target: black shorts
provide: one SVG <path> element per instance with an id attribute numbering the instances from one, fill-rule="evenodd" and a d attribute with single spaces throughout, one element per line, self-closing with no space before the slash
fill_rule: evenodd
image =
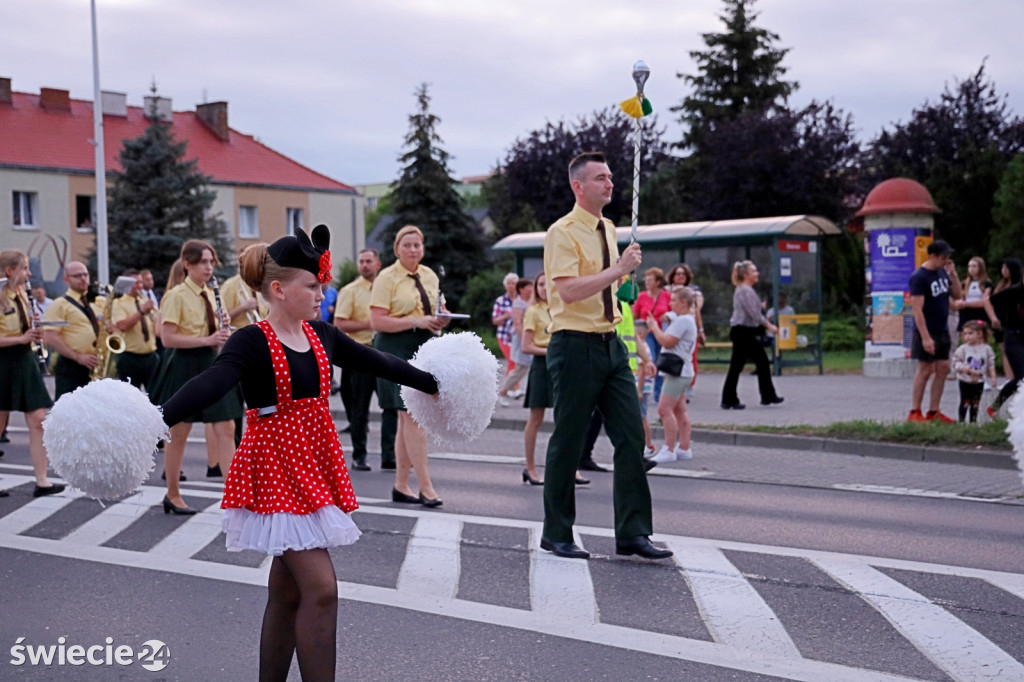
<path id="1" fill-rule="evenodd" d="M 922 339 L 919 332 L 915 326 L 913 333 L 911 352 L 911 358 L 924 362 L 932 362 L 946 360 L 950 358 L 951 342 L 948 330 L 938 334 L 931 334 L 935 344 L 935 354 L 928 354 L 923 347 Z"/>

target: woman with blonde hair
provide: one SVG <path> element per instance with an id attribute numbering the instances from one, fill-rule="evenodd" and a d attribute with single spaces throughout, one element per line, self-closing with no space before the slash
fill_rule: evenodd
<path id="1" fill-rule="evenodd" d="M 745 364 L 751 359 L 755 364 L 762 406 L 783 403 L 783 398 L 777 395 L 771 376 L 771 369 L 763 347 L 758 339 L 763 328 L 775 335 L 779 329 L 767 319 L 762 311 L 760 298 L 752 287 L 759 281 L 759 273 L 756 265 L 748 260 L 734 263 L 731 279 L 734 285 L 733 311 L 730 321 L 730 339 L 732 343 L 732 351 L 729 368 L 722 391 L 721 409 L 744 409 L 745 405 L 738 399 L 737 388 L 738 380 Z"/>
<path id="2" fill-rule="evenodd" d="M 271 308 L 266 318 L 233 333 L 210 368 L 186 384 L 163 407 L 165 421 L 172 426 L 222 397 L 240 382 L 247 405 L 247 427 L 225 483 L 222 525 L 229 551 L 253 550 L 273 556 L 268 579 L 268 595 L 260 639 L 259 680 L 285 680 L 294 654 L 303 680 L 334 680 L 336 671 L 337 579 L 328 548 L 351 544 L 361 535 L 349 514 L 358 507 L 329 408 L 331 365 L 372 373 L 433 395 L 439 389 L 432 375 L 358 343 L 331 324 L 318 319 L 323 283 L 330 280 L 329 229 L 321 225 L 314 228 L 312 241 L 301 229 L 268 245 L 264 243 L 249 246 L 240 256 L 241 274 L 247 285 L 260 292 Z"/>
<path id="3" fill-rule="evenodd" d="M 0 289 L 0 304 L 3 314 L 0 318 L 0 432 L 6 430 L 11 410 L 23 412 L 29 432 L 29 451 L 36 483 L 32 496 L 38 497 L 59 493 L 65 489 L 64 485 L 50 483 L 47 473 L 48 461 L 43 441 L 43 420 L 53 403 L 44 384 L 38 361 L 31 348 L 32 343 L 42 344 L 42 331 L 38 326 L 27 294 L 26 285 L 30 276 L 29 262 L 25 253 L 15 250 L 0 251 L 0 276 L 8 280 Z M 0 497 L 8 497 L 8 491 L 0 490 Z"/>
<path id="4" fill-rule="evenodd" d="M 370 300 L 371 325 L 376 333 L 373 342 L 375 348 L 406 360 L 411 359 L 421 345 L 440 333 L 449 322 L 448 318 L 438 317 L 439 279 L 432 270 L 421 264 L 424 253 L 424 236 L 417 226 L 406 225 L 397 232 L 393 246 L 397 261 L 380 271 L 374 280 Z M 379 377 L 376 385 L 380 408 L 399 410 L 399 420 L 395 443 L 396 467 L 392 498 L 393 502 L 421 504 L 431 508 L 443 503 L 433 486 L 428 471 L 428 446 L 426 433 L 408 414 L 396 383 Z M 416 473 L 419 489 L 418 495 L 413 494 L 409 481 L 412 470 Z"/>

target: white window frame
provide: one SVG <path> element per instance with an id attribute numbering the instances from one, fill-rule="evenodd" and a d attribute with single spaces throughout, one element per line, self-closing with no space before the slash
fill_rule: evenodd
<path id="1" fill-rule="evenodd" d="M 12 227 L 16 230 L 38 230 L 40 227 L 39 223 L 38 204 L 38 193 L 36 192 L 14 190 L 12 193 Z M 25 215 L 28 215 L 28 222 L 25 221 Z"/>
<path id="2" fill-rule="evenodd" d="M 304 220 L 304 208 L 286 208 L 286 233 L 290 236 L 294 236 L 296 228 L 305 229 Z"/>
<path id="3" fill-rule="evenodd" d="M 251 205 L 239 205 L 238 212 L 238 234 L 239 238 L 252 239 L 259 238 L 259 210 L 257 206 Z"/>

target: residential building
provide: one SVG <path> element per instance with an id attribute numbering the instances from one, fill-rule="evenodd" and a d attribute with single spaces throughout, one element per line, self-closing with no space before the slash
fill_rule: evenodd
<path id="1" fill-rule="evenodd" d="M 123 141 L 141 136 L 150 122 L 147 116 L 155 103 L 158 117 L 171 123 L 176 141 L 188 142 L 186 158 L 197 160 L 198 170 L 211 177 L 211 188 L 217 194 L 212 210 L 231 237 L 236 255 L 253 242 L 274 240 L 301 226 L 306 229 L 323 222 L 331 228 L 334 263 L 352 259 L 365 242 L 363 199 L 355 188 L 311 169 L 229 126 L 227 102 L 214 102 L 197 105 L 194 111 L 172 111 L 171 99 L 146 97 L 143 106 L 128 106 L 125 93 L 102 92 L 102 104 L 106 171 L 119 170 L 119 155 Z M 37 249 L 47 240 L 66 247 L 66 259 L 83 259 L 95 242 L 95 161 L 92 102 L 69 97 L 69 91 L 43 87 L 38 95 L 12 91 L 10 78 L 0 78 L 0 248 Z M 56 276 L 59 263 L 54 248 L 42 252 L 42 277 L 49 282 Z"/>

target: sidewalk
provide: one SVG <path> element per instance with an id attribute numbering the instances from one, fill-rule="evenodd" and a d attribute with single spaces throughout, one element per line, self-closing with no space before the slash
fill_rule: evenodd
<path id="1" fill-rule="evenodd" d="M 773 378 L 779 395 L 785 396 L 785 403 L 777 406 L 760 406 L 755 378 L 745 373 L 740 380 L 739 397 L 748 407 L 744 410 L 722 410 L 719 405 L 724 373 L 707 373 L 699 376 L 688 410 L 694 427 L 694 442 L 829 452 L 1008 469 L 1017 469 L 1015 460 L 1006 452 L 980 449 L 976 450 L 851 441 L 701 428 L 705 426 L 734 426 L 738 427 L 810 425 L 821 426 L 836 422 L 865 419 L 891 423 L 903 421 L 909 411 L 911 380 L 899 378 L 866 378 L 860 375 L 786 375 Z M 519 399 L 509 407 L 497 406 L 489 429 L 509 429 L 522 432 L 528 412 Z M 956 382 L 947 381 L 942 403 L 942 412 L 955 417 L 958 398 Z M 345 415 L 339 395 L 331 397 L 332 412 L 338 421 L 344 421 Z M 552 410 L 546 410 L 543 430 L 550 431 L 553 419 Z M 374 400 L 371 406 L 371 419 L 379 420 L 379 408 Z M 970 428 L 952 424 L 950 428 Z M 650 416 L 655 417 L 657 412 L 651 409 Z"/>

